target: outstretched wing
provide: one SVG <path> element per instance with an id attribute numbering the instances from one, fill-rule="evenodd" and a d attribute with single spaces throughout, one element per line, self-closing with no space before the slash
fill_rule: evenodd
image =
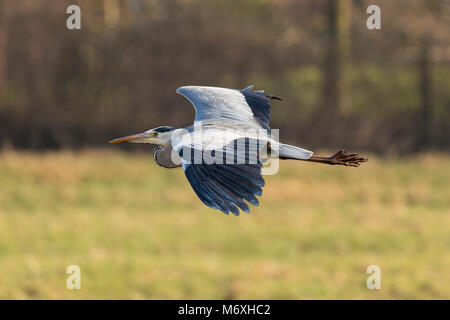
<path id="1" fill-rule="evenodd" d="M 222 148 L 214 150 L 199 150 L 187 147 L 179 151 L 182 159 L 182 164 L 187 178 L 198 197 L 208 206 L 222 211 L 227 214 L 231 211 L 235 216 L 239 215 L 239 208 L 248 214 L 250 210 L 246 201 L 256 206 L 260 204 L 256 196 L 262 196 L 262 188 L 265 183 L 261 173 L 262 167 L 262 163 L 261 158 L 264 153 L 263 148 L 259 145 L 257 140 L 245 138 L 236 140 Z M 209 157 L 214 156 L 213 161 L 204 154 L 208 153 Z"/>
<path id="2" fill-rule="evenodd" d="M 253 85 L 241 90 L 215 87 L 195 86 L 185 86 L 177 89 L 177 93 L 186 97 L 193 105 L 196 111 L 195 122 L 207 120 L 224 120 L 241 121 L 252 124 L 256 127 L 269 130 L 270 110 L 270 106 L 269 99 L 275 99 L 282 100 L 278 97 L 273 95 L 265 94 L 263 90 L 256 91 L 252 91 Z"/>
<path id="3" fill-rule="evenodd" d="M 255 195 L 262 196 L 262 191 L 261 187 L 265 185 L 261 173 L 262 163 L 254 164 L 182 164 L 187 178 L 198 197 L 209 207 L 220 210 L 227 215 L 230 211 L 237 216 L 239 215 L 239 208 L 248 214 L 250 211 L 249 207 L 245 200 L 258 207 L 259 203 Z"/>

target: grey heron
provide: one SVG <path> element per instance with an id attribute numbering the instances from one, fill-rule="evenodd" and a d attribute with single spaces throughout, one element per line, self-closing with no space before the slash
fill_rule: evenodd
<path id="1" fill-rule="evenodd" d="M 178 88 L 176 92 L 189 100 L 195 108 L 195 119 L 193 125 L 178 129 L 168 126 L 159 127 L 140 133 L 111 140 L 110 143 L 126 142 L 155 144 L 154 159 L 157 164 L 166 168 L 183 167 L 185 175 L 200 200 L 209 207 L 220 210 L 226 214 L 230 212 L 237 216 L 240 209 L 247 213 L 251 212 L 247 202 L 255 206 L 260 205 L 256 196 L 262 196 L 262 188 L 265 184 L 262 174 L 263 165 L 275 154 L 281 159 L 290 159 L 336 165 L 357 167 L 368 159 L 355 153 L 349 154 L 342 150 L 330 157 L 316 156 L 311 151 L 291 145 L 280 143 L 273 138 L 269 124 L 270 116 L 270 100 L 282 100 L 275 95 L 267 94 L 262 90 L 254 91 L 253 85 L 241 90 L 215 87 L 197 86 L 185 86 Z M 239 145 L 244 147 L 239 150 Z M 210 156 L 205 158 L 205 154 Z"/>

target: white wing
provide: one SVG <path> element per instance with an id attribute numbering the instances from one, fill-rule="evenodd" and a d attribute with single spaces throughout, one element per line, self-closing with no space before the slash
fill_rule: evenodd
<path id="1" fill-rule="evenodd" d="M 272 95 L 266 94 L 262 91 L 251 91 L 253 85 L 241 90 L 214 87 L 196 86 L 185 86 L 177 89 L 177 93 L 186 97 L 193 105 L 196 111 L 196 114 L 194 123 L 207 120 L 227 120 L 244 122 L 255 127 L 262 128 L 269 130 L 270 110 L 270 106 L 269 99 L 281 99 Z"/>

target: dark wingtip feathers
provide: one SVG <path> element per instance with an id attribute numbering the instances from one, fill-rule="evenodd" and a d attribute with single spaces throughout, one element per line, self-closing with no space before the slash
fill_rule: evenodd
<path id="1" fill-rule="evenodd" d="M 275 95 L 264 93 L 264 90 L 260 90 L 252 91 L 254 87 L 254 85 L 252 84 L 247 87 L 241 90 L 241 91 L 246 92 L 250 92 L 258 94 L 270 99 L 275 100 L 277 100 L 282 101 L 281 97 L 279 97 Z"/>

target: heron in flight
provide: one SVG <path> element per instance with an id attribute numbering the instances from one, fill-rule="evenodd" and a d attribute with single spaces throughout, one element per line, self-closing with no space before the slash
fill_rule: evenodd
<path id="1" fill-rule="evenodd" d="M 274 155 L 281 159 L 290 159 L 336 165 L 357 167 L 368 159 L 354 153 L 348 154 L 344 149 L 329 157 L 316 156 L 310 151 L 294 146 L 280 143 L 272 136 L 269 124 L 270 116 L 270 100 L 282 100 L 274 95 L 266 94 L 263 90 L 253 91 L 252 85 L 243 90 L 201 86 L 185 86 L 178 88 L 176 92 L 187 98 L 193 105 L 196 113 L 193 125 L 178 129 L 168 126 L 163 126 L 140 133 L 111 140 L 110 143 L 130 142 L 135 143 L 148 143 L 157 145 L 153 154 L 155 163 L 166 168 L 183 167 L 186 176 L 196 194 L 204 204 L 227 214 L 232 213 L 238 217 L 240 209 L 247 213 L 251 212 L 247 203 L 258 206 L 259 202 L 256 196 L 261 196 L 265 182 L 262 176 L 263 165 Z"/>

